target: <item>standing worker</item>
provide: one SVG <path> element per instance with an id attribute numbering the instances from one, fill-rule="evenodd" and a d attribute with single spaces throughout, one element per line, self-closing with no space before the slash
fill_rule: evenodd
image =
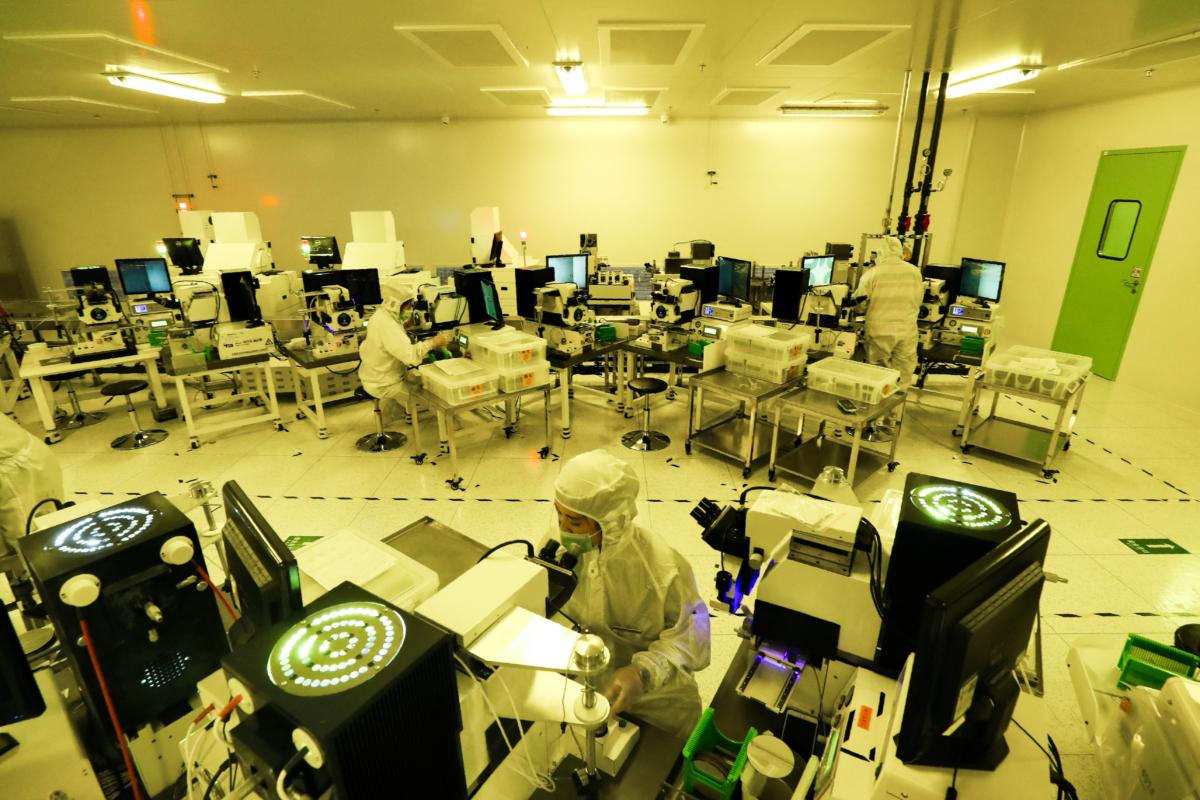
<path id="1" fill-rule="evenodd" d="M 610 676 L 605 691 L 613 716 L 626 710 L 647 723 L 686 739 L 701 714 L 701 701 L 694 673 L 710 665 L 710 618 L 688 561 L 657 535 L 634 522 L 640 482 L 630 464 L 604 451 L 594 450 L 575 457 L 564 465 L 554 487 L 561 544 L 580 557 L 575 569 L 579 584 L 562 611 L 580 626 L 601 637 L 610 650 Z"/>
<path id="2" fill-rule="evenodd" d="M 47 499 L 62 500 L 64 496 L 62 474 L 58 461 L 48 447 L 6 415 L 0 415 L 0 556 L 16 548 L 16 540 L 25 535 L 30 514 L 37 505 Z M 54 510 L 47 505 L 46 511 Z"/>
<path id="3" fill-rule="evenodd" d="M 360 363 L 358 374 L 364 388 L 369 394 L 382 400 L 390 400 L 403 404 L 409 394 L 403 379 L 407 370 L 420 365 L 431 350 L 446 346 L 448 340 L 442 333 L 427 341 L 414 343 L 408 332 L 413 324 L 413 306 L 417 295 L 410 286 L 386 286 L 382 288 L 383 303 L 369 319 L 366 338 L 360 349 Z"/>
<path id="4" fill-rule="evenodd" d="M 868 363 L 900 370 L 898 389 L 903 390 L 911 383 L 917 367 L 918 330 L 917 321 L 926 290 L 919 268 L 906 260 L 902 242 L 898 238 L 889 236 L 881 240 L 881 253 L 874 267 L 865 272 L 854 296 L 867 301 L 865 340 Z"/>

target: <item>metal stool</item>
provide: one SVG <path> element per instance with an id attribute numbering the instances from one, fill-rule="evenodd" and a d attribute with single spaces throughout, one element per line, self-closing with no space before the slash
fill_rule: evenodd
<path id="1" fill-rule="evenodd" d="M 373 409 L 376 425 L 376 431 L 359 438 L 356 443 L 357 449 L 366 452 L 385 452 L 403 447 L 407 442 L 407 436 L 397 431 L 384 431 L 380 399 L 372 395 L 360 386 L 355 392 L 356 396 L 373 401 Z"/>
<path id="2" fill-rule="evenodd" d="M 133 426 L 133 431 L 114 439 L 111 444 L 111 448 L 125 450 L 140 449 L 162 442 L 168 435 L 167 431 L 160 429 L 142 430 L 131 397 L 134 394 L 148 388 L 148 383 L 143 380 L 122 380 L 110 383 L 102 387 L 101 394 L 107 397 L 124 397 L 128 413 Z"/>
<path id="3" fill-rule="evenodd" d="M 623 447 L 637 451 L 656 451 L 664 449 L 669 446 L 670 440 L 668 436 L 658 431 L 650 430 L 650 403 L 651 395 L 663 392 L 668 388 L 667 382 L 659 378 L 639 377 L 629 381 L 628 385 L 636 397 L 645 397 L 644 420 L 643 429 L 631 431 L 623 435 L 622 440 Z"/>
<path id="4" fill-rule="evenodd" d="M 70 429 L 76 429 L 97 423 L 107 418 L 107 414 L 102 412 L 83 412 L 71 381 L 85 376 L 88 372 L 80 371 L 57 376 L 60 382 L 65 383 L 71 407 L 70 413 L 65 415 L 58 423 L 59 427 Z"/>

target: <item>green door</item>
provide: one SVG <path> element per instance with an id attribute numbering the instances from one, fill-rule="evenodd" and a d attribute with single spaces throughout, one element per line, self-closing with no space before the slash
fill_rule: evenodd
<path id="1" fill-rule="evenodd" d="M 1102 152 L 1053 341 L 1053 350 L 1092 357 L 1094 373 L 1108 379 L 1116 378 L 1142 292 L 1149 276 L 1154 251 L 1186 146 Z"/>

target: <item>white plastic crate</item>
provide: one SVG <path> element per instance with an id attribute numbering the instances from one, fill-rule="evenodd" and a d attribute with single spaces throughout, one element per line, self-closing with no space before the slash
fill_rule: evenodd
<path id="1" fill-rule="evenodd" d="M 425 388 L 433 394 L 450 404 L 458 404 L 495 395 L 498 391 L 498 372 L 493 368 L 483 366 L 466 359 L 456 358 L 423 365 L 418 368 Z"/>
<path id="2" fill-rule="evenodd" d="M 777 329 L 763 325 L 751 323 L 753 324 L 735 326 L 729 329 L 726 339 L 727 345 L 727 354 L 753 355 L 758 351 L 754 343 L 775 333 Z"/>
<path id="3" fill-rule="evenodd" d="M 472 359 L 482 364 L 494 367 L 501 370 L 518 367 L 528 366 L 545 361 L 547 344 L 543 338 L 512 329 L 505 329 L 501 331 L 474 336 L 469 344 Z"/>
<path id="4" fill-rule="evenodd" d="M 792 363 L 805 360 L 811 341 L 811 334 L 805 331 L 776 328 L 769 336 L 757 337 L 749 341 L 751 355 L 775 362 Z"/>
<path id="5" fill-rule="evenodd" d="M 730 356 L 727 352 L 725 367 L 727 371 L 748 377 L 765 380 L 774 383 L 785 383 L 800 377 L 804 372 L 805 364 L 803 360 L 787 362 L 753 356 L 738 355 Z"/>
<path id="6" fill-rule="evenodd" d="M 807 366 L 808 387 L 846 398 L 870 404 L 878 403 L 892 394 L 897 387 L 901 373 L 897 370 L 833 357 L 829 357 Z"/>
<path id="7" fill-rule="evenodd" d="M 984 365 L 984 377 L 987 382 L 1001 387 L 1008 387 L 1045 396 L 1052 399 L 1060 399 L 1076 391 L 1091 369 L 1092 361 L 1089 357 L 1018 345 L 992 355 Z"/>
<path id="8" fill-rule="evenodd" d="M 549 382 L 550 376 L 550 364 L 544 360 L 533 364 L 520 366 L 499 370 L 499 392 L 514 392 L 537 386 L 543 386 Z"/>

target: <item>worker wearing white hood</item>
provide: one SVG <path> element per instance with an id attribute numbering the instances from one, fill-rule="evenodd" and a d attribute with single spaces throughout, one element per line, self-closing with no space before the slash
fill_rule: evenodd
<path id="1" fill-rule="evenodd" d="M 663 540 L 634 521 L 640 482 L 630 464 L 604 451 L 595 449 L 565 463 L 554 488 L 561 543 L 581 556 L 575 569 L 579 583 L 563 610 L 574 622 L 602 638 L 611 652 L 610 673 L 605 690 L 614 715 L 626 710 L 645 722 L 686 739 L 700 717 L 701 703 L 694 673 L 709 666 L 711 645 L 709 612 L 699 592 L 690 563 Z"/>
<path id="2" fill-rule="evenodd" d="M 42 500 L 51 499 L 63 500 L 62 472 L 57 460 L 48 447 L 6 415 L 0 415 L 0 556 L 16 546 L 16 540 L 25 534 L 25 528 L 30 513 Z M 52 511 L 49 505 L 42 512 Z"/>
<path id="3" fill-rule="evenodd" d="M 385 286 L 381 287 L 384 302 L 369 319 L 366 338 L 360 348 L 360 364 L 358 373 L 364 389 L 374 397 L 399 401 L 408 396 L 403 377 L 408 369 L 420 365 L 432 349 L 443 347 L 449 342 L 442 334 L 421 342 L 414 342 L 408 332 L 413 320 L 413 307 L 416 297 L 414 290 L 408 286 Z"/>
<path id="4" fill-rule="evenodd" d="M 881 239 L 881 252 L 875 266 L 864 273 L 854 297 L 867 299 L 865 340 L 868 362 L 898 370 L 900 374 L 899 387 L 904 388 L 911 384 L 917 365 L 918 330 L 917 321 L 924 296 L 924 285 L 920 271 L 916 266 L 906 261 L 901 241 L 893 236 Z"/>

